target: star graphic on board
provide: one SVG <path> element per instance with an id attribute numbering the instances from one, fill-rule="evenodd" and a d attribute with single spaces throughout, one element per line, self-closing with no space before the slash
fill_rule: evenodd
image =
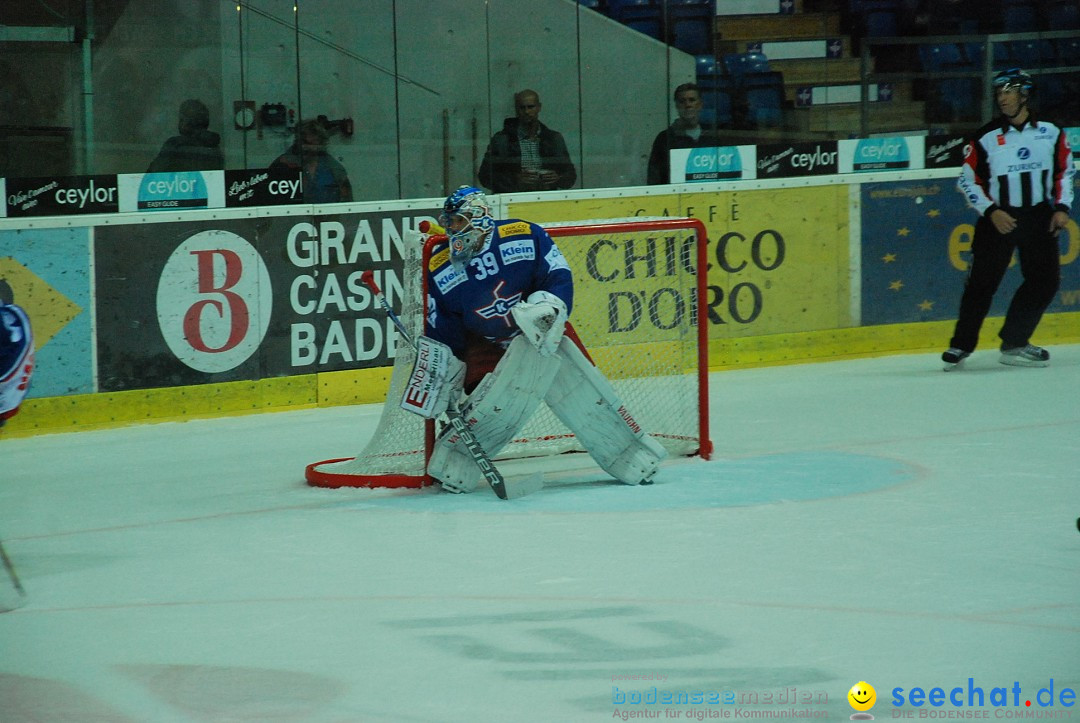
<path id="1" fill-rule="evenodd" d="M 928 300 L 924 300 L 918 304 L 920 311 L 931 311 L 933 308 L 934 302 Z"/>
<path id="2" fill-rule="evenodd" d="M 889 288 L 894 291 L 899 291 L 903 288 L 904 284 L 901 280 L 897 280 L 890 283 Z"/>
<path id="3" fill-rule="evenodd" d="M 897 256 L 893 253 L 886 253 L 882 258 L 883 263 L 891 263 L 896 261 Z"/>
<path id="4" fill-rule="evenodd" d="M 939 216 L 940 216 L 940 210 L 936 209 L 932 209 L 927 212 L 927 216 L 931 218 L 935 218 Z"/>
<path id="5" fill-rule="evenodd" d="M 903 227 L 897 230 L 897 235 L 903 237 L 909 236 L 911 232 L 909 228 Z"/>

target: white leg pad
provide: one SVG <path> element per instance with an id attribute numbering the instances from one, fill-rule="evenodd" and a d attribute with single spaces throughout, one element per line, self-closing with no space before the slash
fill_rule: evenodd
<path id="1" fill-rule="evenodd" d="M 558 355 L 544 357 L 522 336 L 517 336 L 511 343 L 506 353 L 492 372 L 486 375 L 470 396 L 461 413 L 481 446 L 489 456 L 495 456 L 520 430 L 543 400 L 562 363 Z M 436 441 L 428 466 L 428 473 L 442 483 L 444 489 L 456 492 L 474 491 L 482 479 L 482 474 L 457 434 L 448 426 Z"/>
<path id="2" fill-rule="evenodd" d="M 625 484 L 635 485 L 650 482 L 661 460 L 667 456 L 666 450 L 642 429 L 629 412 L 609 382 L 570 339 L 564 337 L 555 356 L 563 359 L 557 382 L 551 386 L 544 400 L 560 420 L 573 431 L 582 444 L 601 468 Z"/>

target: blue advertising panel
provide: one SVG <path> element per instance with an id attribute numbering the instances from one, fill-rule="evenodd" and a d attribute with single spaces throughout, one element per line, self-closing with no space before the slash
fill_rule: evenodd
<path id="1" fill-rule="evenodd" d="M 869 325 L 955 319 L 971 256 L 970 250 L 976 215 L 967 205 L 951 177 L 946 179 L 863 184 L 861 192 L 862 255 L 861 290 L 862 324 Z M 1080 311 L 1080 229 L 1076 224 L 1077 212 L 1074 208 L 1069 228 L 1059 236 L 1062 268 L 1062 287 L 1046 312 Z M 995 296 L 990 316 L 1002 316 L 1021 280 L 1018 264 L 1014 261 Z"/>
<path id="2" fill-rule="evenodd" d="M 29 394 L 30 398 L 89 393 L 95 391 L 92 374 L 90 251 L 91 228 L 86 227 L 53 229 L 0 230 L 0 299 L 18 304 L 26 310 L 34 330 L 36 348 L 36 367 Z"/>

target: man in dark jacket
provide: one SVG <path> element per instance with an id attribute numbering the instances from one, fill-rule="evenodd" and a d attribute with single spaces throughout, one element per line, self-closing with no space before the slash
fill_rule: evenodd
<path id="1" fill-rule="evenodd" d="M 298 171 L 303 177 L 303 196 L 306 203 L 353 202 L 351 182 L 343 165 L 328 152 L 330 132 L 319 119 L 302 121 L 296 129 L 296 140 L 289 149 L 270 164 L 270 170 Z"/>
<path id="2" fill-rule="evenodd" d="M 523 90 L 515 94 L 516 117 L 505 119 L 503 129 L 492 137 L 478 172 L 480 183 L 495 193 L 564 189 L 572 187 L 577 179 L 576 170 L 569 156 L 566 144 L 561 134 L 548 128 L 538 121 L 541 105 L 538 94 L 532 90 Z"/>
<path id="3" fill-rule="evenodd" d="M 669 156 L 672 149 L 720 146 L 715 133 L 702 127 L 699 120 L 703 105 L 701 91 L 695 83 L 683 83 L 676 88 L 673 95 L 678 117 L 668 128 L 660 132 L 655 138 L 651 150 L 647 170 L 647 184 L 666 184 L 670 182 L 670 161 Z"/>
<path id="4" fill-rule="evenodd" d="M 147 169 L 147 173 L 217 170 L 224 169 L 224 160 L 220 145 L 220 134 L 208 130 L 209 124 L 209 110 L 205 104 L 195 98 L 182 102 L 179 111 L 178 135 L 170 138 L 164 143 L 159 153 Z"/>

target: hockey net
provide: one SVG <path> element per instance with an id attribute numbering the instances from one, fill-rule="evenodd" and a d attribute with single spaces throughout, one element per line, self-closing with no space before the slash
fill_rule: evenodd
<path id="1" fill-rule="evenodd" d="M 702 222 L 692 219 L 609 220 L 569 224 L 544 224 L 569 263 L 576 284 L 570 323 L 591 359 L 611 383 L 636 421 L 674 456 L 698 455 L 709 458 L 707 381 L 708 377 L 707 330 L 704 310 L 707 237 Z M 323 487 L 421 487 L 431 482 L 425 468 L 435 436 L 434 424 L 398 406 L 415 361 L 413 349 L 400 343 L 392 371 L 387 400 L 374 435 L 357 457 L 316 462 L 305 469 L 308 484 Z M 495 461 L 584 451 L 575 436 L 542 404 L 517 437 L 494 457 Z M 399 316 L 414 337 L 423 333 L 426 303 L 423 279 L 431 246 L 436 238 L 424 236 L 406 247 L 404 283 Z"/>

